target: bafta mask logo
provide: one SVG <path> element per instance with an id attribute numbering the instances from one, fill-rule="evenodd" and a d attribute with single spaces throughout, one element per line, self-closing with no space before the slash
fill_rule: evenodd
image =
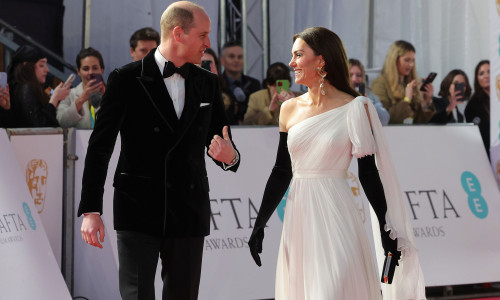
<path id="1" fill-rule="evenodd" d="M 367 211 L 361 197 L 361 186 L 358 178 L 351 172 L 347 172 L 347 180 L 353 194 L 356 200 L 357 204 L 363 223 L 367 222 L 366 221 L 366 215 Z"/>
<path id="2" fill-rule="evenodd" d="M 43 160 L 39 159 L 32 159 L 28 164 L 26 170 L 26 178 L 27 184 L 37 210 L 40 215 L 44 209 L 45 200 L 47 187 L 48 169 L 47 163 Z"/>

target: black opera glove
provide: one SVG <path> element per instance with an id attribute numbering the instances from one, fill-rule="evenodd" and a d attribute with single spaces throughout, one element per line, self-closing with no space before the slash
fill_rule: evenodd
<path id="1" fill-rule="evenodd" d="M 386 223 L 385 217 L 387 210 L 387 206 L 383 186 L 381 182 L 378 170 L 375 163 L 375 159 L 374 155 L 370 155 L 358 159 L 358 173 L 361 184 L 368 199 L 377 216 L 381 236 L 382 246 L 383 246 L 386 258 L 385 258 L 381 281 L 384 283 L 392 283 L 395 269 L 401 256 L 401 252 L 397 250 L 397 239 L 393 240 L 389 235 L 389 232 L 384 230 L 384 227 Z M 389 261 L 389 266 L 386 266 Z"/>
<path id="2" fill-rule="evenodd" d="M 280 136 L 276 160 L 275 164 L 266 185 L 263 197 L 251 236 L 248 242 L 250 252 L 254 260 L 259 267 L 261 266 L 261 262 L 259 253 L 262 253 L 262 244 L 264 237 L 264 229 L 268 221 L 279 204 L 289 185 L 292 178 L 292 172 L 291 161 L 287 146 L 287 132 L 280 132 Z"/>

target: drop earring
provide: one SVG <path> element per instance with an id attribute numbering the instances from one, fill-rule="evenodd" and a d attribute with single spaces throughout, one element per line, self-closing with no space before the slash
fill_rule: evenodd
<path id="1" fill-rule="evenodd" d="M 320 92 L 322 96 L 326 95 L 326 93 L 324 89 L 324 78 L 325 78 L 327 74 L 328 73 L 324 71 L 323 67 L 318 67 L 317 70 L 318 75 L 322 78 L 319 80 L 320 86 Z"/>

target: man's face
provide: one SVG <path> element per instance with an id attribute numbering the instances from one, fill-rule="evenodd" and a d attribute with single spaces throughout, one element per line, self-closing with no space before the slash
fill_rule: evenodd
<path id="1" fill-rule="evenodd" d="M 28 186 L 36 207 L 39 214 L 43 211 L 44 208 L 47 185 L 48 170 L 38 164 L 33 165 L 33 170 L 30 171 L 27 180 Z"/>
<path id="2" fill-rule="evenodd" d="M 200 10 L 193 11 L 194 17 L 194 25 L 187 32 L 183 30 L 183 45 L 181 55 L 185 60 L 187 62 L 195 64 L 201 64 L 201 62 L 205 49 L 210 47 L 209 32 L 210 34 L 210 25 L 211 25 L 209 17 L 204 12 Z"/>
<path id="3" fill-rule="evenodd" d="M 133 61 L 137 61 L 143 59 L 150 51 L 158 46 L 155 40 L 139 40 L 135 49 L 130 48 L 130 53 L 133 60 Z"/>
<path id="4" fill-rule="evenodd" d="M 225 49 L 224 48 L 223 54 L 221 58 L 221 62 L 227 72 L 238 73 L 242 73 L 243 69 L 244 60 L 243 59 L 243 48 L 239 46 L 232 46 L 234 47 L 229 47 Z"/>

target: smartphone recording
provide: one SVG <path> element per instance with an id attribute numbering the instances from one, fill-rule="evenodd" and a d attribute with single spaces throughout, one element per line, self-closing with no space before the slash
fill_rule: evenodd
<path id="1" fill-rule="evenodd" d="M 290 81 L 285 79 L 279 79 L 281 80 L 276 80 L 276 90 L 278 94 L 281 94 L 282 91 L 289 93 L 289 91 Z"/>
<path id="2" fill-rule="evenodd" d="M 90 78 L 91 80 L 95 80 L 95 83 L 93 84 L 99 84 L 97 83 L 103 82 L 103 78 L 101 74 L 96 73 L 92 73 L 91 75 L 90 73 Z"/>
<path id="3" fill-rule="evenodd" d="M 435 78 L 437 74 L 438 73 L 432 72 L 430 72 L 430 73 L 427 77 L 423 82 L 421 86 L 420 91 L 425 91 L 425 86 L 430 83 L 432 83 Z"/>
<path id="4" fill-rule="evenodd" d="M 357 87 L 357 89 L 360 95 L 361 94 L 363 97 L 365 94 L 365 84 L 363 83 L 359 83 Z"/>
<path id="5" fill-rule="evenodd" d="M 75 76 L 72 72 L 72 75 L 71 73 L 65 82 L 63 86 L 64 88 L 71 87 L 72 84 L 75 78 Z"/>
<path id="6" fill-rule="evenodd" d="M 460 93 L 456 94 L 457 96 L 457 101 L 464 101 L 465 99 L 465 83 L 455 83 L 455 92 L 459 92 Z"/>

